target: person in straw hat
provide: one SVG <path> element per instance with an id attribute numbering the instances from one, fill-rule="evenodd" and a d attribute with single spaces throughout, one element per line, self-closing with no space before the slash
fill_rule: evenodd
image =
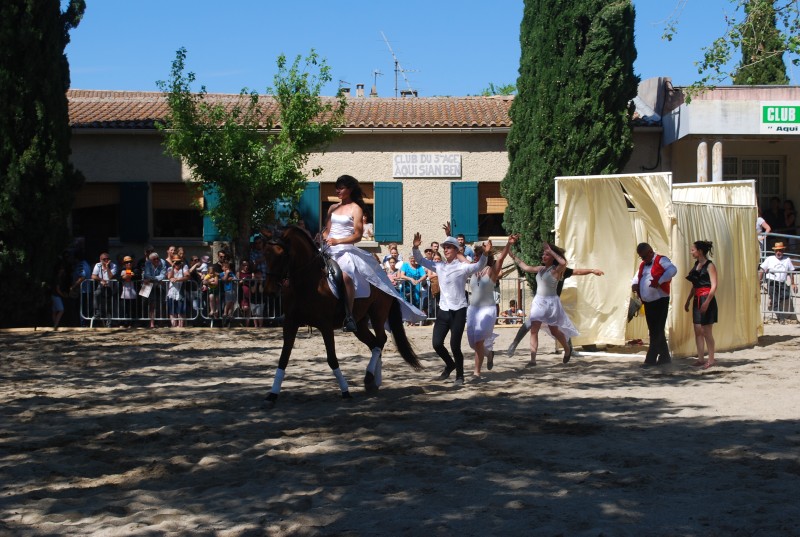
<path id="1" fill-rule="evenodd" d="M 784 323 L 786 319 L 792 317 L 796 318 L 795 314 L 789 315 L 792 310 L 791 296 L 792 292 L 797 293 L 797 285 L 794 280 L 794 264 L 785 254 L 786 245 L 780 240 L 773 245 L 774 254 L 767 257 L 761 264 L 759 270 L 759 279 L 762 283 L 766 278 L 767 291 L 770 302 L 770 310 L 775 312 L 779 323 Z"/>

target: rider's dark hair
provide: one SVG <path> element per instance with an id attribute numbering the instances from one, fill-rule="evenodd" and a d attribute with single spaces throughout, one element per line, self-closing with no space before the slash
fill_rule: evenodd
<path id="1" fill-rule="evenodd" d="M 338 177 L 335 184 L 336 187 L 344 187 L 350 189 L 351 191 L 350 197 L 352 201 L 358 205 L 366 215 L 367 208 L 363 200 L 363 192 L 357 179 L 349 175 L 344 174 Z"/>

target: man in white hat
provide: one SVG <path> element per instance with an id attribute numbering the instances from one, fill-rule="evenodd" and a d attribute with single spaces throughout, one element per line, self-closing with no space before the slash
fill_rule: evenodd
<path id="1" fill-rule="evenodd" d="M 770 309 L 775 312 L 779 323 L 783 323 L 791 315 L 786 315 L 792 310 L 791 291 L 797 292 L 797 285 L 793 279 L 794 266 L 791 260 L 784 255 L 785 244 L 780 241 L 773 245 L 774 254 L 765 258 L 759 269 L 759 278 L 762 282 L 766 277 L 767 290 L 770 301 Z"/>
<path id="2" fill-rule="evenodd" d="M 441 243 L 444 261 L 440 262 L 429 261 L 419 250 L 422 236 L 418 232 L 414 234 L 412 254 L 422 267 L 437 273 L 440 289 L 440 298 L 438 311 L 432 334 L 432 344 L 434 349 L 444 362 L 445 366 L 438 378 L 445 381 L 455 369 L 456 377 L 454 384 L 458 386 L 464 384 L 464 359 L 461 349 L 461 343 L 466 323 L 468 301 L 465 292 L 465 286 L 469 277 L 483 269 L 487 263 L 487 256 L 483 253 L 477 263 L 462 263 L 457 258 L 460 245 L 456 238 L 449 236 Z M 443 342 L 450 331 L 450 346 L 452 358 Z M 492 250 L 491 240 L 485 244 L 485 251 Z"/>

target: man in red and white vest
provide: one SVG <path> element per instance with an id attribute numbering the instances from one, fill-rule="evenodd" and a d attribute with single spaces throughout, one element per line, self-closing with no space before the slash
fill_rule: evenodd
<path id="1" fill-rule="evenodd" d="M 649 347 L 642 368 L 670 363 L 671 359 L 665 333 L 670 297 L 670 287 L 671 279 L 677 274 L 677 269 L 666 256 L 656 255 L 649 243 L 640 243 L 637 247 L 637 253 L 642 260 L 638 270 L 632 281 L 632 289 L 640 298 L 644 305 L 645 313 L 649 334 Z"/>

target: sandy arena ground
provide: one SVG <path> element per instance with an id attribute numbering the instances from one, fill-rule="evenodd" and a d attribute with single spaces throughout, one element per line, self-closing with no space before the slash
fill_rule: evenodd
<path id="1" fill-rule="evenodd" d="M 390 342 L 384 356 L 384 385 L 377 397 L 367 397 L 361 385 L 369 353 L 352 335 L 337 335 L 338 354 L 355 399 L 344 402 L 325 360 L 321 336 L 304 334 L 298 339 L 277 408 L 267 409 L 263 399 L 271 386 L 281 344 L 280 329 L 0 331 L 0 402 L 0 535 L 151 536 L 426 535 L 709 536 L 800 535 L 800 325 L 768 325 L 756 348 L 718 355 L 719 366 L 700 372 L 682 358 L 667 369 L 639 369 L 641 356 L 576 358 L 565 366 L 545 335 L 538 368 L 524 370 L 525 342 L 512 359 L 500 353 L 485 380 L 459 388 L 434 378 L 442 366 L 430 347 L 430 326 L 407 329 L 427 368 L 417 373 L 403 362 Z M 516 329 L 502 328 L 495 348 L 505 351 Z"/>

